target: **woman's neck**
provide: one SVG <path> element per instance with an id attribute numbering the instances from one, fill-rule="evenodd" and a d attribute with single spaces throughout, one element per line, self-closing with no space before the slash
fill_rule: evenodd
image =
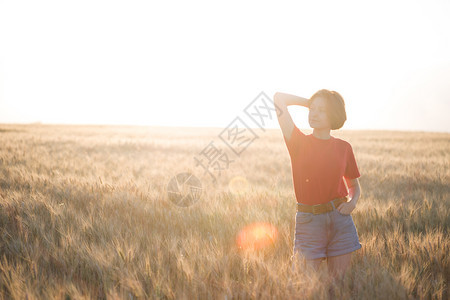
<path id="1" fill-rule="evenodd" d="M 327 140 L 325 139 L 330 139 L 331 137 L 330 133 L 330 129 L 328 128 L 314 128 L 313 131 L 313 136 L 317 138 Z"/>

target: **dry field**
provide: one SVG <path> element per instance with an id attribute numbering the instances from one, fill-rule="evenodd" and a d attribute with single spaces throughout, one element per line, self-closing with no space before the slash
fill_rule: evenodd
<path id="1" fill-rule="evenodd" d="M 2 298 L 25 299 L 77 299 L 81 298 L 134 299 L 235 299 L 239 298 L 310 299 L 325 299 L 328 294 L 325 284 L 326 262 L 317 273 L 301 267 L 291 268 L 296 206 L 292 182 L 290 161 L 280 130 L 257 131 L 259 137 L 238 156 L 234 155 L 217 136 L 223 129 L 88 126 L 0 125 L 0 294 Z M 363 247 L 352 254 L 352 264 L 336 294 L 337 299 L 448 299 L 450 270 L 450 192 L 450 133 L 337 130 L 332 135 L 351 142 L 359 166 L 362 195 L 352 215 Z M 190 172 L 200 180 L 202 187 L 200 200 L 187 207 L 174 204 L 168 193 L 168 183 L 176 174 Z M 234 161 L 213 180 L 194 160 L 212 141 Z M 241 229 L 257 222 L 269 223 L 274 229 L 257 250 L 237 244 Z"/>

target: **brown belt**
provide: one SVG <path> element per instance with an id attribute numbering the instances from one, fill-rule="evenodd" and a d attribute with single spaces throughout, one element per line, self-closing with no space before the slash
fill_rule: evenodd
<path id="1" fill-rule="evenodd" d="M 300 212 L 305 212 L 317 214 L 320 214 L 329 212 L 333 210 L 333 207 L 331 203 L 333 202 L 335 207 L 337 208 L 341 203 L 346 202 L 347 202 L 348 196 L 344 197 L 338 198 L 332 200 L 332 201 L 326 203 L 314 205 L 306 205 L 302 204 L 302 205 L 297 204 L 297 211 Z"/>

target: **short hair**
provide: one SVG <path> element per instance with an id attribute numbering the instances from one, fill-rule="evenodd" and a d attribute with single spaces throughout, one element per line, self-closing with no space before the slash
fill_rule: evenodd
<path id="1" fill-rule="evenodd" d="M 345 103 L 342 97 L 338 92 L 325 89 L 321 89 L 312 95 L 310 99 L 310 106 L 314 100 L 318 97 L 323 97 L 326 101 L 326 110 L 331 129 L 332 130 L 336 130 L 341 128 L 347 119 L 345 108 Z"/>

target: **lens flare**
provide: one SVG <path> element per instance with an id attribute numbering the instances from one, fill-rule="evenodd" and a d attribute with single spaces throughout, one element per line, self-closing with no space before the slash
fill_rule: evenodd
<path id="1" fill-rule="evenodd" d="M 234 176 L 230 181 L 228 186 L 231 193 L 236 194 L 244 194 L 249 192 L 250 190 L 250 186 L 246 178 L 245 178 L 241 176 Z"/>
<path id="2" fill-rule="evenodd" d="M 277 236 L 277 230 L 274 226 L 269 223 L 263 222 L 257 222 L 249 225 L 243 228 L 239 233 L 236 240 L 237 245 L 239 249 L 246 250 L 261 250 L 270 246 L 274 246 Z"/>

